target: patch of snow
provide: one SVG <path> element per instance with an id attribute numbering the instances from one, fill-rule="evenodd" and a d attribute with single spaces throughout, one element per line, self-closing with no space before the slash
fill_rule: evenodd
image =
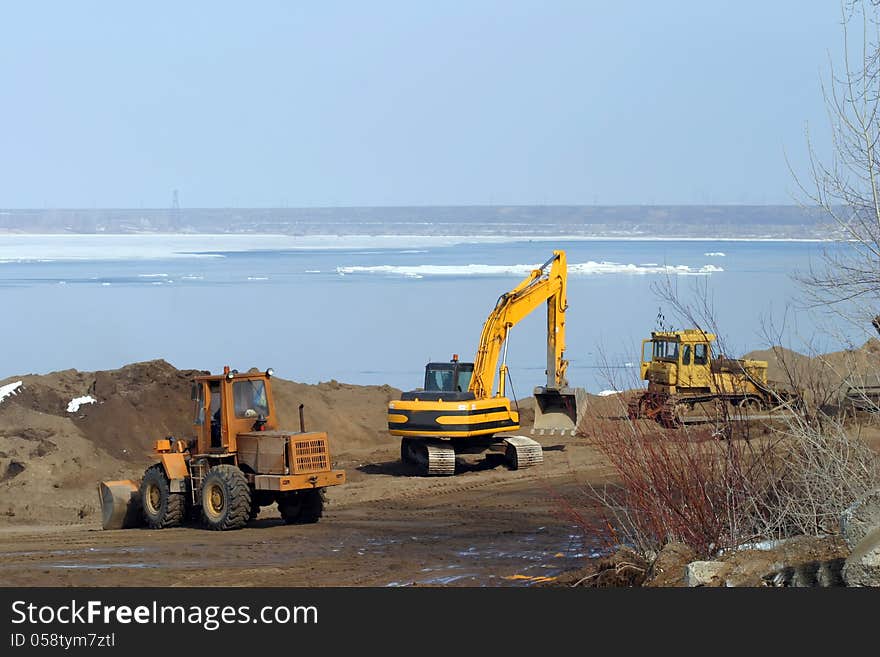
<path id="1" fill-rule="evenodd" d="M 71 400 L 67 407 L 67 413 L 74 413 L 78 411 L 81 405 L 92 404 L 97 403 L 97 400 L 92 397 L 87 395 L 87 396 L 78 397 Z"/>
<path id="2" fill-rule="evenodd" d="M 597 395 L 602 397 L 620 394 L 621 391 L 615 390 L 604 390 L 597 393 Z"/>
<path id="3" fill-rule="evenodd" d="M 388 265 L 364 266 L 337 266 L 337 273 L 341 275 L 350 274 L 378 274 L 416 278 L 427 276 L 493 276 L 526 275 L 540 266 L 535 264 L 490 265 L 486 264 L 450 265 L 423 265 L 400 266 Z M 651 274 L 686 275 L 705 275 L 725 271 L 720 267 L 708 263 L 699 268 L 686 265 L 645 265 L 625 264 L 605 261 L 601 262 L 588 261 L 584 263 L 568 263 L 568 271 L 569 275 L 595 275 L 618 274 L 638 275 Z"/>
<path id="4" fill-rule="evenodd" d="M 22 385 L 22 381 L 17 381 L 0 387 L 0 403 L 7 397 L 17 394 L 18 388 Z"/>

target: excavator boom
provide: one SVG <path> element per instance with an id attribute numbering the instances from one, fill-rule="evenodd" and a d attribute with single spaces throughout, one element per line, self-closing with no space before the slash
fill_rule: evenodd
<path id="1" fill-rule="evenodd" d="M 566 371 L 568 363 L 563 357 L 565 346 L 565 324 L 567 273 L 566 257 L 564 251 L 554 251 L 553 257 L 538 268 L 512 290 L 500 296 L 495 307 L 484 323 L 474 364 L 474 374 L 469 388 L 478 399 L 493 396 L 494 380 L 500 357 L 510 329 L 545 302 L 547 306 L 547 387 L 558 388 L 567 386 Z M 504 379 L 499 382 L 498 396 L 504 396 Z"/>

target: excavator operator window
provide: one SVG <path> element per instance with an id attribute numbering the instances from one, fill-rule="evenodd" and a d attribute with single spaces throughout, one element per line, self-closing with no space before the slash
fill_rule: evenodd
<path id="1" fill-rule="evenodd" d="M 473 375 L 473 364 L 465 363 L 467 364 L 458 364 L 457 373 L 456 392 L 467 392 Z"/>
<path id="2" fill-rule="evenodd" d="M 236 417 L 242 418 L 257 417 L 261 416 L 265 419 L 269 414 L 265 385 L 262 380 L 245 380 L 233 382 L 233 388 L 234 408 Z"/>
<path id="3" fill-rule="evenodd" d="M 454 391 L 454 367 L 450 364 L 443 363 L 433 364 L 427 365 L 424 390 L 429 391 Z"/>
<path id="4" fill-rule="evenodd" d="M 706 344 L 696 344 L 694 350 L 694 365 L 705 365 L 708 361 L 708 349 Z"/>
<path id="5" fill-rule="evenodd" d="M 682 365 L 691 365 L 691 345 L 682 345 Z"/>

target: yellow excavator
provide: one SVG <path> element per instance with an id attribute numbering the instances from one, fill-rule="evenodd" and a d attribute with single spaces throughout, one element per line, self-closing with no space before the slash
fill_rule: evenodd
<path id="1" fill-rule="evenodd" d="M 567 268 L 565 251 L 553 251 L 553 257 L 532 272 L 512 290 L 501 295 L 484 324 L 474 362 L 459 362 L 457 354 L 448 362 L 431 362 L 426 365 L 424 389 L 401 393 L 401 399 L 388 402 L 388 432 L 401 438 L 401 460 L 428 475 L 451 475 L 455 473 L 456 454 L 503 451 L 510 468 L 517 469 L 536 465 L 544 461 L 541 444 L 529 437 L 507 433 L 520 429 L 519 413 L 504 394 L 509 372 L 506 363 L 508 332 L 520 321 L 546 301 L 547 311 L 547 385 L 535 388 L 535 431 L 574 435 L 580 419 L 578 409 L 583 411 L 585 391 L 568 387 L 566 376 L 568 361 L 564 359 Z M 499 378 L 498 389 L 494 389 L 497 370 Z M 498 433 L 508 434 L 500 439 Z"/>

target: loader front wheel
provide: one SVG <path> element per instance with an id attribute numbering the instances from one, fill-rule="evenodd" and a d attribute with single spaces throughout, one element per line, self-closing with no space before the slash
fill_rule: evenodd
<path id="1" fill-rule="evenodd" d="M 201 492 L 203 522 L 208 529 L 221 531 L 239 529 L 246 525 L 251 513 L 251 492 L 245 475 L 238 467 L 222 463 L 210 469 L 203 480 Z"/>
<path id="2" fill-rule="evenodd" d="M 142 502 L 143 514 L 147 526 L 153 529 L 160 529 L 180 525 L 185 515 L 185 495 L 181 493 L 171 493 L 170 484 L 162 464 L 155 464 L 146 470 L 140 486 L 140 494 Z"/>
<path id="3" fill-rule="evenodd" d="M 322 517 L 325 499 L 324 488 L 297 491 L 284 494 L 278 501 L 278 507 L 285 524 L 309 524 L 316 523 Z"/>

